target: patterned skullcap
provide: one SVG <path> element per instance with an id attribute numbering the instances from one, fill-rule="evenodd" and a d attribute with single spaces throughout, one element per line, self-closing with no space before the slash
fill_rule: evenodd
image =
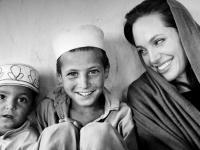
<path id="1" fill-rule="evenodd" d="M 73 49 L 84 47 L 96 47 L 101 49 L 104 50 L 104 34 L 102 30 L 98 27 L 94 25 L 82 25 L 80 26 L 67 32 L 68 31 L 64 31 L 56 36 L 54 39 L 53 44 L 53 49 L 55 53 L 57 59 L 65 52 L 69 51 Z"/>
<path id="2" fill-rule="evenodd" d="M 24 86 L 29 88 L 33 90 L 38 93 L 39 93 L 39 74 L 33 67 L 23 64 L 6 64 L 4 65 L 0 65 L 0 86 L 5 85 L 15 85 Z"/>

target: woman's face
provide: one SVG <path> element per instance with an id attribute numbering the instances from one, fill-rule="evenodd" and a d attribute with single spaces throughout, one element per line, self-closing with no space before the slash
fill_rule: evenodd
<path id="1" fill-rule="evenodd" d="M 185 71 L 187 60 L 184 50 L 182 46 L 176 29 L 171 27 L 166 27 L 162 18 L 160 14 L 150 14 L 150 15 L 139 18 L 133 25 L 132 31 L 136 46 L 137 49 L 139 53 L 142 57 L 146 65 L 150 67 L 159 73 L 169 81 L 180 78 L 185 77 Z"/>

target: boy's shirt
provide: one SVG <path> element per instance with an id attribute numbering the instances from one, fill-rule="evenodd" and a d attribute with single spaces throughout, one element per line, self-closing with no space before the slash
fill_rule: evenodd
<path id="1" fill-rule="evenodd" d="M 112 96 L 107 89 L 104 89 L 105 105 L 104 113 L 98 118 L 93 121 L 100 122 L 107 122 L 111 124 L 120 134 L 128 145 L 133 145 L 134 148 L 136 142 L 135 135 L 135 127 L 132 117 L 132 112 L 131 110 L 125 103 L 121 102 L 117 99 Z M 55 124 L 64 119 L 65 120 L 70 120 L 75 126 L 79 126 L 79 123 L 76 121 L 71 119 L 68 114 L 69 110 L 70 99 L 69 98 L 65 93 L 63 88 L 58 88 L 42 101 L 39 106 L 37 110 L 37 117 L 41 132 L 44 128 L 45 128 L 51 125 Z"/>
<path id="2" fill-rule="evenodd" d="M 0 150 L 30 150 L 32 144 L 33 144 L 37 141 L 39 134 L 38 136 L 38 132 L 30 126 L 30 122 L 28 121 L 26 121 L 22 126 L 16 129 L 14 129 L 5 133 L 4 135 L 0 136 Z"/>

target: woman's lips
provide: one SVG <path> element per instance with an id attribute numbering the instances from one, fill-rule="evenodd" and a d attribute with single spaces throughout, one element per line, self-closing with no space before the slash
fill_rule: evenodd
<path id="1" fill-rule="evenodd" d="M 169 59 L 171 60 L 166 61 L 160 65 L 158 65 L 157 70 L 158 72 L 162 74 L 162 73 L 166 73 L 165 72 L 169 70 L 167 69 L 169 69 L 172 62 L 172 59 Z"/>

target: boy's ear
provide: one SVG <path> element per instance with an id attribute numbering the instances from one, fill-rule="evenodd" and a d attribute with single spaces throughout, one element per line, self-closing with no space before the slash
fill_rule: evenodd
<path id="1" fill-rule="evenodd" d="M 61 74 L 57 74 L 57 78 L 60 86 L 61 84 L 62 86 L 63 81 L 62 83 L 62 75 Z"/>
<path id="2" fill-rule="evenodd" d="M 109 70 L 110 68 L 108 66 L 106 69 L 105 67 L 105 72 L 104 73 L 105 79 L 107 79 L 109 75 Z"/>

